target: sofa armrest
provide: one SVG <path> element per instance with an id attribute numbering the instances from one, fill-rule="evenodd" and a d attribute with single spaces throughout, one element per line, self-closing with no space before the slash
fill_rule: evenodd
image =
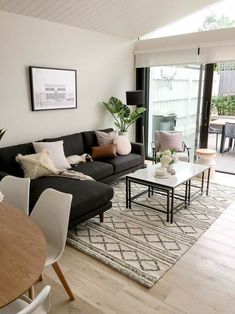
<path id="1" fill-rule="evenodd" d="M 9 174 L 3 171 L 0 171 L 0 180 L 1 182 L 2 178 L 8 175 L 9 175 Z"/>
<path id="2" fill-rule="evenodd" d="M 144 160 L 145 158 L 144 145 L 141 143 L 137 143 L 131 142 L 131 148 L 132 146 L 131 152 L 134 153 L 141 155 L 143 158 Z"/>

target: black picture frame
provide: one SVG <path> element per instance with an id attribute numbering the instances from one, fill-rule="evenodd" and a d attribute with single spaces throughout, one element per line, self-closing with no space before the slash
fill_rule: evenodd
<path id="1" fill-rule="evenodd" d="M 58 110 L 65 109 L 77 109 L 77 70 L 46 67 L 33 66 L 29 66 L 30 85 L 31 103 L 32 111 Z"/>

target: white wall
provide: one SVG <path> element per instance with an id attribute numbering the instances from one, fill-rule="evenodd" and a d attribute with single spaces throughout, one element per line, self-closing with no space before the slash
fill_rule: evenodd
<path id="1" fill-rule="evenodd" d="M 133 42 L 116 37 L 75 28 L 59 24 L 21 16 L 0 11 L 0 128 L 6 128 L 7 132 L 1 142 L 1 146 L 5 146 L 50 137 L 68 134 L 85 130 L 89 130 L 112 126 L 113 121 L 109 113 L 101 107 L 100 102 L 107 100 L 113 95 L 125 102 L 125 91 L 134 88 L 133 47 Z M 71 110 L 56 110 L 40 112 L 31 111 L 28 68 L 30 65 L 73 69 L 77 69 L 77 82 L 78 108 Z"/>

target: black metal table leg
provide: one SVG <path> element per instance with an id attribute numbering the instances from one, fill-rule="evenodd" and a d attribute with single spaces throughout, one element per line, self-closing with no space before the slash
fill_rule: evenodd
<path id="1" fill-rule="evenodd" d="M 151 186 L 148 186 L 148 196 L 150 199 L 151 193 Z"/>
<path id="2" fill-rule="evenodd" d="M 173 223 L 173 218 L 174 204 L 174 190 L 172 187 L 171 200 L 171 223 Z"/>
<path id="3" fill-rule="evenodd" d="M 185 188 L 185 208 L 187 208 L 188 204 L 188 181 L 186 181 Z"/>
<path id="4" fill-rule="evenodd" d="M 190 205 L 191 199 L 191 178 L 188 182 L 188 205 Z"/>
<path id="5" fill-rule="evenodd" d="M 128 179 L 126 176 L 126 208 L 128 208 L 128 193 L 129 195 L 128 186 Z"/>
<path id="6" fill-rule="evenodd" d="M 201 187 L 201 194 L 203 194 L 204 184 L 204 173 L 205 173 L 203 170 L 202 174 Z"/>
<path id="7" fill-rule="evenodd" d="M 128 208 L 131 209 L 131 182 L 132 181 L 128 180 Z"/>
<path id="8" fill-rule="evenodd" d="M 169 222 L 169 214 L 170 210 L 169 206 L 169 202 L 170 194 L 168 189 L 167 194 L 167 222 Z"/>
<path id="9" fill-rule="evenodd" d="M 210 177 L 210 173 L 211 169 L 209 167 L 208 171 L 207 184 L 206 193 L 207 197 L 209 193 L 209 185 Z"/>

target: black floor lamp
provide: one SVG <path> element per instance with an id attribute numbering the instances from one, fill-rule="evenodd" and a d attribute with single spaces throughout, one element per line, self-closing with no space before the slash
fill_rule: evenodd
<path id="1" fill-rule="evenodd" d="M 144 92 L 143 90 L 136 90 L 134 91 L 126 91 L 126 101 L 128 106 L 134 106 L 134 105 L 138 107 L 139 106 L 143 106 L 145 105 L 145 101 Z M 142 133 L 141 131 L 142 141 L 144 145 L 144 126 L 143 115 L 141 116 L 142 122 Z"/>

